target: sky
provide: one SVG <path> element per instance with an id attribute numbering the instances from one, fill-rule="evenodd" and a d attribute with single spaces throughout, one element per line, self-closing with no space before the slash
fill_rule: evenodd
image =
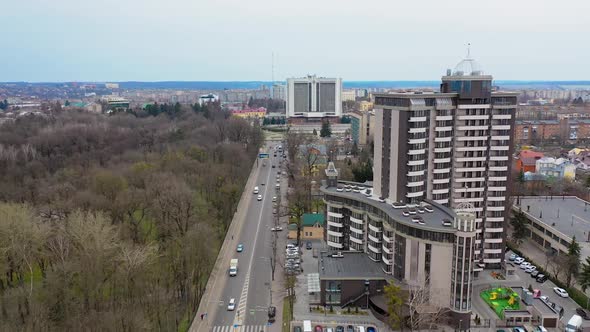
<path id="1" fill-rule="evenodd" d="M 67 81 L 228 81 L 272 80 L 273 55 L 275 80 L 314 74 L 327 77 L 341 77 L 346 81 L 369 80 L 436 80 L 466 56 L 467 44 L 471 43 L 471 54 L 481 65 L 484 71 L 499 80 L 590 80 L 590 18 L 590 0 L 490 0 L 422 0 L 418 1 L 374 0 L 355 1 L 343 0 L 104 0 L 97 1 L 65 0 L 3 0 L 0 9 L 0 81 L 60 82 Z"/>

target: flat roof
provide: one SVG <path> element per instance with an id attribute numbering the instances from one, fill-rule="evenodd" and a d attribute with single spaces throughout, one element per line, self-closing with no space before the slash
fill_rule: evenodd
<path id="1" fill-rule="evenodd" d="M 363 252 L 357 252 L 343 251 L 342 253 L 343 257 L 337 258 L 331 257 L 334 251 L 325 251 L 320 253 L 320 259 L 319 263 L 320 267 L 320 279 L 337 280 L 382 279 L 390 279 L 393 277 L 385 273 L 381 268 L 381 264 L 370 259 L 368 255 Z"/>
<path id="2" fill-rule="evenodd" d="M 325 193 L 336 196 L 351 199 L 375 206 L 389 215 L 389 217 L 400 223 L 405 224 L 414 228 L 423 229 L 447 233 L 454 233 L 455 231 L 454 227 L 443 226 L 442 221 L 446 219 L 454 220 L 455 214 L 453 211 L 446 207 L 428 200 L 424 201 L 433 208 L 433 213 L 426 212 L 422 214 L 419 213 L 414 216 L 421 216 L 425 224 L 421 225 L 412 221 L 412 215 L 405 217 L 402 213 L 405 208 L 399 209 L 394 209 L 390 201 L 382 203 L 374 196 L 367 197 L 361 192 L 359 193 L 342 191 L 338 192 L 336 187 L 329 187 L 322 186 L 321 190 Z M 365 184 L 357 184 L 366 188 L 367 188 Z M 346 184 L 354 185 L 353 183 L 347 182 Z M 345 185 L 340 183 L 339 183 L 339 185 Z"/>
<path id="3" fill-rule="evenodd" d="M 579 242 L 587 242 L 590 238 L 590 203 L 573 196 L 528 196 L 517 198 L 514 206 L 515 209 L 521 208 L 524 213 L 530 218 L 555 229 L 571 239 L 574 235 Z M 515 205 L 519 199 L 521 205 Z"/>

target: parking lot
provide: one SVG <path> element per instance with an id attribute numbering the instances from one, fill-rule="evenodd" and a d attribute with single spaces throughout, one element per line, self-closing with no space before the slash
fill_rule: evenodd
<path id="1" fill-rule="evenodd" d="M 561 297 L 554 292 L 553 288 L 557 287 L 550 279 L 543 283 L 538 282 L 522 269 L 514 264 L 508 261 L 508 257 L 513 253 L 509 251 L 506 257 L 506 261 L 508 264 L 512 264 L 516 266 L 516 274 L 522 283 L 522 287 L 528 288 L 529 284 L 534 289 L 538 289 L 541 291 L 541 295 L 547 296 L 550 302 L 555 303 L 564 309 L 564 313 L 560 320 L 565 324 L 576 313 L 575 311 L 579 306 L 570 298 L 565 298 Z M 590 327 L 590 321 L 586 320 L 583 326 L 586 327 L 586 326 Z"/>

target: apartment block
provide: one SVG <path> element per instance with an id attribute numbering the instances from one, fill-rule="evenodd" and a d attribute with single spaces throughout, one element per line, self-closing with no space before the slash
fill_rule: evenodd
<path id="1" fill-rule="evenodd" d="M 475 60 L 469 58 L 460 62 L 453 71 L 449 70 L 442 80 L 439 93 L 396 93 L 375 95 L 375 112 L 376 116 L 373 194 L 390 202 L 417 204 L 427 199 L 454 209 L 465 203 L 472 205 L 476 215 L 475 222 L 477 231 L 475 257 L 480 264 L 492 268 L 499 268 L 502 261 L 505 242 L 505 223 L 508 217 L 507 205 L 509 190 L 513 134 L 518 93 L 492 91 L 492 76 L 484 74 Z"/>
<path id="2" fill-rule="evenodd" d="M 300 118 L 305 119 L 331 117 L 342 117 L 342 78 L 325 78 L 312 75 L 301 78 L 291 78 L 287 80 L 287 91 L 286 96 L 287 118 Z"/>

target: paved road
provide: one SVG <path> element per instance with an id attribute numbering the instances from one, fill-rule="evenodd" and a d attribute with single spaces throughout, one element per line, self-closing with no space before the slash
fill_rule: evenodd
<path id="1" fill-rule="evenodd" d="M 213 304 L 215 309 L 208 311 L 208 325 L 210 331 L 219 332 L 239 331 L 252 332 L 267 331 L 267 309 L 270 304 L 270 287 L 271 277 L 270 258 L 272 249 L 271 245 L 272 209 L 272 197 L 278 195 L 275 187 L 276 181 L 276 176 L 279 171 L 278 162 L 271 154 L 271 160 L 266 162 L 266 167 L 261 161 L 255 174 L 255 186 L 259 187 L 263 200 L 257 201 L 257 195 L 253 193 L 253 187 L 244 189 L 252 195 L 246 205 L 247 211 L 241 215 L 245 220 L 235 220 L 243 223 L 238 234 L 227 234 L 234 239 L 229 242 L 231 247 L 226 253 L 221 262 L 229 268 L 229 261 L 233 258 L 239 258 L 238 275 L 230 278 L 227 272 L 215 280 L 214 288 L 221 289 L 220 295 L 209 300 L 211 309 Z M 236 311 L 227 311 L 227 305 L 231 297 L 236 301 Z M 244 244 L 244 252 L 238 253 L 235 249 L 238 243 Z M 277 168 L 272 168 L 272 164 L 276 164 Z M 234 329 L 235 324 L 239 327 Z"/>

